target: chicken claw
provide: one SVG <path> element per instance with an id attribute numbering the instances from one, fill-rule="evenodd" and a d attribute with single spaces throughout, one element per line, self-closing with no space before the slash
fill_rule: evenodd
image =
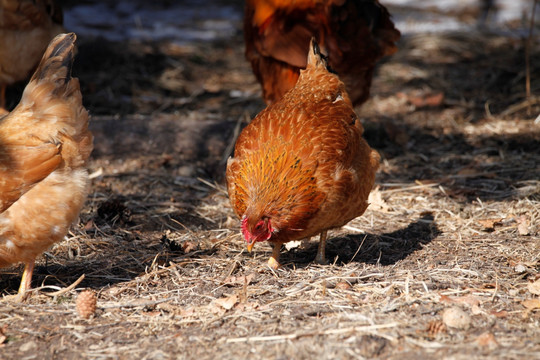
<path id="1" fill-rule="evenodd" d="M 271 269 L 276 270 L 281 267 L 281 265 L 273 256 L 271 257 L 270 257 L 268 261 L 268 265 Z"/>
<path id="2" fill-rule="evenodd" d="M 269 259 L 268 261 L 268 265 L 271 269 L 276 270 L 280 267 L 281 267 L 281 265 L 278 260 L 280 255 L 281 244 L 279 243 L 277 244 L 272 244 L 273 249 L 272 251 L 272 255 Z"/>

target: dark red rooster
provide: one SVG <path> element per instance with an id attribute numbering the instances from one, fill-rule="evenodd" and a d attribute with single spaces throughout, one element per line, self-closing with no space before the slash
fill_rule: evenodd
<path id="1" fill-rule="evenodd" d="M 389 12 L 376 0 L 246 0 L 244 28 L 246 47 L 246 57 L 251 63 L 254 72 L 258 80 L 262 85 L 264 99 L 268 103 L 275 102 L 297 82 L 299 70 L 305 68 L 310 39 L 314 37 L 321 47 L 323 53 L 328 54 L 330 67 L 335 70 L 345 84 L 353 104 L 358 105 L 367 100 L 375 64 L 383 56 L 393 54 L 397 49 L 395 44 L 401 35 L 391 21 Z"/>

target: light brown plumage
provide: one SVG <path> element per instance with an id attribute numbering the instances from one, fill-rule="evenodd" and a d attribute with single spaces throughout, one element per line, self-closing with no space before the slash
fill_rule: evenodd
<path id="1" fill-rule="evenodd" d="M 69 227 L 76 219 L 86 197 L 89 180 L 85 165 L 92 150 L 92 136 L 88 128 L 88 114 L 83 106 L 78 79 L 71 77 L 71 68 L 73 63 L 75 34 L 60 34 L 51 41 L 36 71 L 24 91 L 21 101 L 11 113 L 0 119 L 0 267 L 23 261 L 26 265 L 19 291 L 20 300 L 30 285 L 34 259 L 53 244 L 65 236 Z"/>
<path id="2" fill-rule="evenodd" d="M 306 67 L 306 55 L 308 51 L 310 38 L 314 37 L 328 56 L 330 67 L 335 70 L 345 84 L 353 104 L 358 105 L 367 100 L 375 64 L 381 57 L 394 53 L 397 49 L 395 44 L 401 35 L 395 28 L 385 7 L 375 0 L 247 0 L 245 8 L 244 31 L 246 50 L 246 57 L 251 63 L 254 73 L 261 84 L 265 101 L 271 103 L 277 100 L 297 82 L 299 70 Z"/>
<path id="3" fill-rule="evenodd" d="M 51 39 L 63 31 L 62 24 L 63 19 L 60 6 L 53 0 L 0 0 L 0 112 L 5 112 L 5 88 L 15 82 L 25 80 L 36 66 Z"/>
<path id="4" fill-rule="evenodd" d="M 302 71 L 296 85 L 279 100 L 266 108 L 241 132 L 235 147 L 234 158 L 229 159 L 227 166 L 227 180 L 229 196 L 233 209 L 242 220 L 242 231 L 250 249 L 255 242 L 269 240 L 274 246 L 273 256 L 270 260 L 272 266 L 277 266 L 280 245 L 288 241 L 305 238 L 321 233 L 321 245 L 317 260 L 324 262 L 324 244 L 327 230 L 340 227 L 364 212 L 368 205 L 367 199 L 374 182 L 379 156 L 362 137 L 363 129 L 353 109 L 344 85 L 337 76 L 327 71 L 325 62 L 316 51 L 317 46 L 312 46 L 309 53 L 307 69 Z"/>

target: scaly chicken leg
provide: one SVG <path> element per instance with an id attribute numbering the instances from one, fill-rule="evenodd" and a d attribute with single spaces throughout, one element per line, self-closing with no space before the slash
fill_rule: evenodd
<path id="1" fill-rule="evenodd" d="M 268 265 L 271 269 L 276 270 L 282 265 L 279 262 L 280 252 L 282 243 L 273 243 L 272 246 L 272 254 L 268 261 Z"/>
<path id="2" fill-rule="evenodd" d="M 33 261 L 30 261 L 25 264 L 25 268 L 22 276 L 20 285 L 17 296 L 15 297 L 15 301 L 17 302 L 21 302 L 25 300 L 27 293 L 27 292 L 31 287 L 31 282 L 34 268 L 35 264 L 35 260 L 31 260 Z"/>
<path id="3" fill-rule="evenodd" d="M 320 239 L 318 247 L 317 256 L 316 254 L 315 262 L 321 265 L 325 265 L 329 263 L 326 259 L 325 255 L 325 251 L 327 236 L 327 231 L 325 230 L 320 233 Z"/>

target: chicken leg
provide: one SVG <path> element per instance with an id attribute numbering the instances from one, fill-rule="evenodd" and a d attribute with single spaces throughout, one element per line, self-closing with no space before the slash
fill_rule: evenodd
<path id="1" fill-rule="evenodd" d="M 319 264 L 324 265 L 328 264 L 328 262 L 326 259 L 325 255 L 325 251 L 327 236 L 327 231 L 325 230 L 320 233 L 320 239 L 318 247 L 317 256 L 316 254 L 315 262 Z"/>
<path id="2" fill-rule="evenodd" d="M 271 269 L 276 270 L 282 265 L 279 263 L 279 259 L 281 247 L 282 243 L 272 243 L 273 251 L 272 249 L 272 254 L 268 261 L 268 265 Z"/>
<path id="3" fill-rule="evenodd" d="M 25 268 L 22 276 L 20 286 L 16 298 L 14 299 L 16 302 L 20 302 L 24 301 L 27 295 L 27 291 L 31 288 L 31 282 L 34 268 L 35 264 L 35 260 L 33 260 L 25 264 Z"/>

